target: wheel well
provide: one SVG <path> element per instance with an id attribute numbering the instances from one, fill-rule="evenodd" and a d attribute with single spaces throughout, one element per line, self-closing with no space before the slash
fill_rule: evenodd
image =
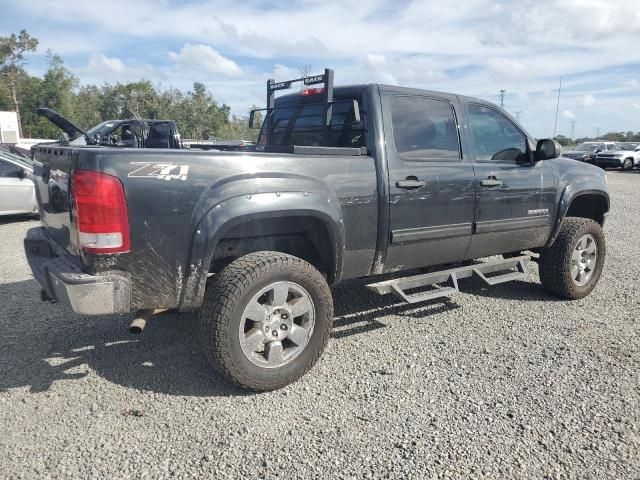
<path id="1" fill-rule="evenodd" d="M 248 221 L 232 227 L 217 244 L 214 252 L 209 271 L 213 273 L 217 273 L 234 260 L 247 254 L 259 251 L 276 251 L 293 255 L 307 261 L 326 276 L 329 284 L 333 282 L 335 275 L 335 258 L 333 242 L 327 226 L 321 220 L 311 217 L 298 217 L 294 216 L 262 219 Z"/>
<path id="2" fill-rule="evenodd" d="M 597 194 L 584 194 L 573 199 L 566 214 L 567 217 L 579 217 L 592 219 L 602 225 L 604 222 L 604 215 L 608 210 L 608 202 L 604 196 Z"/>

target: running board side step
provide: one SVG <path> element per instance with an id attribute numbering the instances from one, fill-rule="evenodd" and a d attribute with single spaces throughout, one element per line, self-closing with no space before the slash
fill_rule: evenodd
<path id="1" fill-rule="evenodd" d="M 471 277 L 475 274 L 490 286 L 525 277 L 527 263 L 531 260 L 528 254 L 495 262 L 471 265 L 457 268 L 390 280 L 366 285 L 369 289 L 381 295 L 393 293 L 408 303 L 416 303 L 449 296 L 459 291 L 458 280 Z M 434 289 L 414 294 L 407 294 L 407 290 L 433 286 Z M 440 286 L 446 283 L 450 286 Z"/>

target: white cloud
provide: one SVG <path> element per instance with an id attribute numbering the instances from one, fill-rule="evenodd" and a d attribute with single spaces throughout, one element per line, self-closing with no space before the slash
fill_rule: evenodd
<path id="1" fill-rule="evenodd" d="M 574 113 L 572 111 L 568 110 L 564 110 L 561 112 L 561 116 L 565 119 L 570 120 L 574 120 L 576 117 Z"/>
<path id="2" fill-rule="evenodd" d="M 511 78 L 517 78 L 521 77 L 527 73 L 527 70 L 522 62 L 515 60 L 502 57 L 491 58 L 486 62 L 491 70 L 499 75 Z"/>
<path id="3" fill-rule="evenodd" d="M 126 68 L 123 62 L 117 58 L 110 58 L 101 53 L 91 54 L 87 67 L 90 70 L 96 72 L 100 71 L 108 75 L 110 74 L 119 76 L 125 73 Z"/>
<path id="4" fill-rule="evenodd" d="M 121 59 L 114 57 L 109 57 L 102 53 L 94 53 L 90 55 L 87 65 L 83 67 L 72 69 L 74 73 L 94 81 L 97 79 L 109 81 L 135 80 L 146 79 L 156 80 L 163 75 L 160 71 L 147 64 L 139 63 L 125 63 Z"/>
<path id="5" fill-rule="evenodd" d="M 590 107 L 594 105 L 596 102 L 594 95 L 590 94 L 586 94 L 582 96 L 581 101 L 582 106 L 586 107 Z"/>
<path id="6" fill-rule="evenodd" d="M 179 53 L 169 52 L 168 55 L 169 59 L 176 63 L 178 67 L 191 71 L 204 69 L 209 73 L 220 75 L 227 78 L 240 76 L 243 72 L 236 62 L 222 55 L 210 46 L 202 44 L 195 44 L 185 43 Z"/>

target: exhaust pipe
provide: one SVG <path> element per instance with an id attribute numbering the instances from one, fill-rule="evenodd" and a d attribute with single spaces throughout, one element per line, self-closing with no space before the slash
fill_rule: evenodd
<path id="1" fill-rule="evenodd" d="M 136 313 L 135 317 L 131 323 L 128 331 L 132 334 L 141 334 L 145 327 L 147 322 L 152 315 L 165 310 L 149 309 L 144 309 L 146 310 L 141 310 Z"/>

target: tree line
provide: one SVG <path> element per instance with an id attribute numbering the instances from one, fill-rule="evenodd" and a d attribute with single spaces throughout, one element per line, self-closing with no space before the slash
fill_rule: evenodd
<path id="1" fill-rule="evenodd" d="M 18 113 L 23 137 L 40 138 L 57 138 L 60 133 L 58 128 L 35 113 L 36 108 L 49 106 L 85 130 L 106 120 L 117 119 L 171 119 L 176 121 L 182 138 L 200 140 L 215 139 L 234 139 L 255 140 L 257 136 L 256 130 L 249 129 L 247 116 L 232 115 L 229 105 L 219 104 L 203 83 L 195 82 L 192 89 L 186 92 L 176 88 L 164 88 L 147 80 L 126 83 L 108 82 L 101 85 L 81 85 L 79 79 L 66 68 L 62 58 L 51 51 L 47 51 L 48 69 L 42 77 L 31 75 L 25 69 L 28 54 L 36 51 L 39 41 L 23 29 L 19 34 L 0 38 L 0 110 L 12 110 Z"/>
<path id="2" fill-rule="evenodd" d="M 635 143 L 640 142 L 640 132 L 627 131 L 629 132 L 610 132 L 598 137 L 582 137 L 574 140 L 563 135 L 557 135 L 554 139 L 559 142 L 563 146 L 575 145 L 586 142 L 601 140 L 617 142 L 630 142 Z"/>

